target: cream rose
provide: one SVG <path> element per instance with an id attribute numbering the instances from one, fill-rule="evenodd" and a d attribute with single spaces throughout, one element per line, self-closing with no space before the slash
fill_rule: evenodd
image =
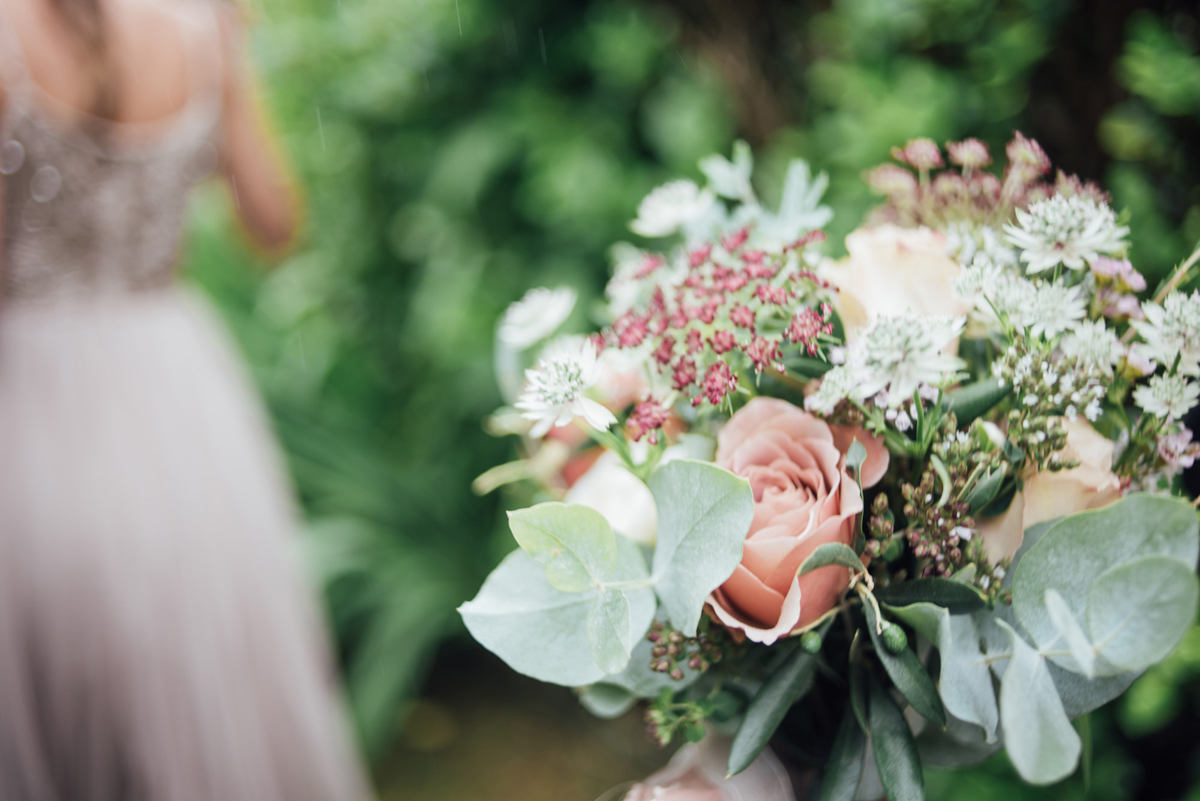
<path id="1" fill-rule="evenodd" d="M 717 464 L 750 481 L 755 501 L 755 513 L 745 543 L 742 560 L 731 577 L 710 596 L 710 605 L 718 621 L 755 641 L 768 644 L 816 620 L 832 608 L 849 583 L 849 571 L 840 567 L 821 568 L 799 578 L 796 574 L 802 562 L 821 544 L 833 542 L 852 543 L 856 516 L 863 510 L 863 498 L 853 477 L 846 471 L 844 452 L 857 438 L 869 451 L 863 470 L 864 485 L 870 486 L 881 478 L 888 465 L 888 454 L 881 441 L 861 430 L 847 427 L 834 430 L 823 421 L 782 400 L 759 397 L 736 413 L 718 436 Z"/>
<path id="2" fill-rule="evenodd" d="M 1035 524 L 1088 509 L 1100 508 L 1116 501 L 1121 497 L 1120 479 L 1111 471 L 1114 447 L 1112 441 L 1095 431 L 1089 423 L 1081 418 L 1073 422 L 1064 419 L 1062 423 L 1067 433 L 1067 442 L 1062 457 L 1080 463 L 1077 467 L 1056 472 L 1048 471 L 1033 473 L 1025 477 L 1023 525 L 1027 528 Z"/>
<path id="3" fill-rule="evenodd" d="M 1112 471 L 1113 442 L 1097 432 L 1083 419 L 1062 421 L 1067 434 L 1067 443 L 1062 455 L 1064 459 L 1080 462 L 1076 468 L 1058 471 L 1029 471 L 1024 477 L 1024 492 L 1017 493 L 1006 512 L 999 516 L 978 521 L 978 535 L 983 539 L 986 556 L 993 563 L 1013 557 L 1022 543 L 1025 530 L 1039 523 L 1085 510 L 1105 506 L 1121 498 L 1120 480 Z"/>
<path id="4" fill-rule="evenodd" d="M 947 242 L 942 234 L 927 228 L 910 229 L 889 224 L 876 227 L 856 229 L 845 238 L 848 257 L 824 265 L 822 274 L 839 288 L 834 303 L 850 338 L 879 315 L 897 315 L 909 310 L 923 316 L 942 315 L 956 317 L 969 312 L 973 304 L 957 295 L 955 288 L 961 269 L 957 262 L 947 255 Z"/>

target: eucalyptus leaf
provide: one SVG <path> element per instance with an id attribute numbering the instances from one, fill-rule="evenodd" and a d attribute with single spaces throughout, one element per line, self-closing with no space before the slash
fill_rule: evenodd
<path id="1" fill-rule="evenodd" d="M 544 503 L 508 513 L 510 528 L 519 545 L 545 567 L 546 574 L 553 587 L 570 592 L 581 592 L 595 587 L 607 578 L 616 564 L 616 540 L 610 525 L 600 512 L 585 506 L 556 503 Z"/>
<path id="2" fill-rule="evenodd" d="M 1102 509 L 1082 512 L 1063 518 L 1048 530 L 1022 557 L 1013 572 L 1013 609 L 1019 622 L 1039 646 L 1050 646 L 1060 635 L 1045 605 L 1045 590 L 1056 589 L 1077 619 L 1081 619 L 1092 585 L 1106 570 L 1142 557 L 1155 555 L 1172 557 L 1191 567 L 1195 566 L 1200 548 L 1200 528 L 1195 511 L 1187 502 L 1174 498 L 1135 494 Z M 1074 660 L 1056 660 L 1070 667 Z"/>
<path id="3" fill-rule="evenodd" d="M 865 447 L 858 439 L 854 439 L 847 450 L 845 458 L 846 467 L 857 472 L 868 455 Z"/>
<path id="4" fill-rule="evenodd" d="M 863 772 L 867 739 L 855 718 L 852 708 L 847 704 L 843 714 L 823 776 L 817 801 L 853 801 Z"/>
<path id="5" fill-rule="evenodd" d="M 598 597 L 597 591 L 567 592 L 551 586 L 542 566 L 526 552 L 518 549 L 509 554 L 490 575 L 474 599 L 458 608 L 468 630 L 476 640 L 503 659 L 515 671 L 545 682 L 569 686 L 580 686 L 597 682 L 605 677 L 605 672 L 594 660 L 587 636 L 589 610 Z M 611 576 L 613 581 L 633 581 L 648 579 L 645 561 L 636 545 L 623 537 L 617 537 L 617 564 Z M 629 643 L 643 635 L 653 619 L 655 608 L 654 593 L 648 589 L 626 591 L 630 606 Z"/>
<path id="6" fill-rule="evenodd" d="M 1009 638 L 1012 655 L 1001 682 L 1000 711 L 1005 741 L 1010 758 L 1022 777 L 1032 784 L 1049 784 L 1063 779 L 1075 770 L 1081 751 L 1081 741 L 1067 716 L 1049 672 L 1047 661 L 1005 622 L 997 621 Z"/>
<path id="7" fill-rule="evenodd" d="M 683 678 L 677 681 L 673 679 L 666 673 L 650 670 L 652 659 L 651 652 L 655 644 L 642 636 L 634 644 L 630 661 L 622 673 L 606 676 L 604 682 L 621 687 L 639 698 L 651 699 L 657 697 L 663 688 L 668 688 L 675 692 L 689 688 L 702 674 L 698 671 L 685 669 Z"/>
<path id="8" fill-rule="evenodd" d="M 1049 671 L 1065 711 L 1070 718 L 1075 718 L 1099 708 L 1124 694 L 1141 674 L 1140 672 L 1128 672 L 1113 676 L 1098 676 L 1089 680 L 1083 676 L 1063 668 L 1052 662 L 1048 662 Z"/>
<path id="9" fill-rule="evenodd" d="M 1062 518 L 1058 517 L 1029 527 L 1025 530 L 1021 544 L 1013 557 L 1008 570 L 1002 580 L 1002 587 L 1006 589 L 1011 588 L 1016 569 L 1025 554 L 1034 547 L 1049 530 Z"/>
<path id="10" fill-rule="evenodd" d="M 1147 556 L 1115 567 L 1100 575 L 1089 590 L 1085 612 L 1088 629 L 1101 657 L 1120 672 L 1144 669 L 1166 657 L 1182 639 L 1195 618 L 1200 586 L 1192 567 L 1175 558 L 1163 556 Z"/>
<path id="11" fill-rule="evenodd" d="M 601 682 L 584 687 L 580 692 L 580 704 L 592 714 L 603 719 L 614 719 L 620 717 L 635 705 L 638 699 L 625 688 L 605 682 Z"/>
<path id="12" fill-rule="evenodd" d="M 607 674 L 616 674 L 624 671 L 630 661 L 632 636 L 630 629 L 630 604 L 624 592 L 607 588 L 599 592 L 588 610 L 587 623 L 587 637 L 595 663 Z"/>
<path id="13" fill-rule="evenodd" d="M 980 637 L 972 617 L 967 615 L 952 615 L 944 608 L 927 602 L 903 607 L 889 607 L 889 612 L 912 626 L 922 635 L 934 643 L 938 649 L 941 661 L 938 689 L 948 716 L 980 727 L 987 745 L 997 741 L 996 733 L 999 723 L 999 712 L 988 664 L 980 649 Z"/>
<path id="14" fill-rule="evenodd" d="M 991 409 L 1011 393 L 1011 386 L 995 378 L 990 378 L 944 393 L 942 404 L 947 412 L 952 411 L 956 414 L 959 427 L 962 428 Z"/>
<path id="15" fill-rule="evenodd" d="M 1045 602 L 1047 610 L 1075 662 L 1075 671 L 1090 679 L 1095 676 L 1096 651 L 1074 614 L 1060 594 L 1055 589 L 1047 589 L 1045 595 Z M 1065 666 L 1065 662 L 1059 662 Z"/>
<path id="16" fill-rule="evenodd" d="M 926 767 L 943 768 L 952 768 L 972 766 L 981 763 L 1003 748 L 1003 739 L 996 737 L 989 742 L 983 730 L 978 725 L 961 720 L 948 713 L 947 727 L 944 731 L 928 726 L 915 737 L 921 760 Z"/>
<path id="17" fill-rule="evenodd" d="M 688 637 L 694 637 L 705 599 L 731 575 L 741 560 L 744 541 L 754 515 L 754 497 L 748 481 L 710 463 L 680 459 L 661 466 L 651 476 L 648 483 L 657 505 L 658 529 L 653 565 L 657 592 L 672 625 Z"/>
<path id="18" fill-rule="evenodd" d="M 757 757 L 772 736 L 792 705 L 810 688 L 816 668 L 818 656 L 797 647 L 771 675 L 751 700 L 732 742 L 728 766 L 728 775 L 732 776 L 746 769 Z M 819 631 L 823 637 L 831 624 L 826 623 Z"/>
<path id="19" fill-rule="evenodd" d="M 900 582 L 875 589 L 875 595 L 879 600 L 893 606 L 905 606 L 916 603 L 932 603 L 946 608 L 953 614 L 969 613 L 983 608 L 986 602 L 981 592 L 972 585 L 951 579 L 939 578 L 925 578 Z"/>
<path id="20" fill-rule="evenodd" d="M 918 752 L 911 730 L 901 711 L 877 681 L 871 680 L 869 694 L 869 718 L 875 761 L 887 798 L 891 801 L 924 801 L 923 775 Z"/>
<path id="21" fill-rule="evenodd" d="M 869 602 L 864 607 L 866 618 L 866 626 L 878 658 L 896 687 L 918 713 L 940 728 L 945 726 L 945 712 L 935 684 L 917 655 L 907 646 L 897 653 L 892 653 L 877 632 L 875 610 Z"/>
<path id="22" fill-rule="evenodd" d="M 804 561 L 799 568 L 798 575 L 803 576 L 819 568 L 835 565 L 839 565 L 858 572 L 864 572 L 864 567 L 860 557 L 847 545 L 840 543 L 826 543 L 817 547 Z"/>

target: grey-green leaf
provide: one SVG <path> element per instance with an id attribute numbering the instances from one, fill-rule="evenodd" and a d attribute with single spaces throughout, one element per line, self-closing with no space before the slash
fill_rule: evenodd
<path id="1" fill-rule="evenodd" d="M 865 447 L 858 439 L 854 439 L 846 452 L 846 467 L 855 471 L 855 476 L 867 456 L 867 452 Z"/>
<path id="2" fill-rule="evenodd" d="M 606 588 L 596 594 L 588 613 L 587 622 L 587 637 L 595 663 L 607 674 L 616 674 L 624 671 L 630 660 L 630 649 L 632 638 L 629 625 L 630 615 L 630 605 L 624 592 Z"/>
<path id="3" fill-rule="evenodd" d="M 742 721 L 734 737 L 729 757 L 728 774 L 734 775 L 746 769 L 758 756 L 792 705 L 811 685 L 817 663 L 817 657 L 796 646 L 782 664 L 765 682 L 748 705 Z M 831 624 L 827 623 L 818 630 L 823 636 Z"/>
<path id="4" fill-rule="evenodd" d="M 920 603 L 904 607 L 888 607 L 891 613 L 912 626 L 937 646 L 942 661 L 938 689 L 947 712 L 959 720 L 975 724 L 983 730 L 986 743 L 994 743 L 999 722 L 999 712 L 988 664 L 980 649 L 980 636 L 970 615 L 952 615 L 944 608 L 928 603 Z"/>
<path id="5" fill-rule="evenodd" d="M 867 739 L 855 718 L 854 713 L 849 704 L 847 704 L 827 762 L 817 801 L 853 801 L 863 770 Z"/>
<path id="6" fill-rule="evenodd" d="M 475 598 L 461 606 L 459 610 L 471 635 L 518 672 L 546 682 L 568 686 L 580 686 L 593 683 L 605 677 L 605 672 L 594 660 L 587 636 L 588 612 L 597 594 L 595 590 L 576 593 L 559 590 L 550 584 L 541 565 L 524 550 L 515 550 L 492 572 Z M 638 546 L 623 537 L 617 537 L 617 565 L 611 577 L 615 581 L 632 581 L 649 578 L 645 563 Z M 630 642 L 644 634 L 654 617 L 655 599 L 651 589 L 627 591 L 630 607 Z"/>
<path id="7" fill-rule="evenodd" d="M 925 578 L 901 582 L 876 589 L 875 594 L 880 601 L 895 606 L 905 606 L 916 603 L 932 603 L 946 608 L 953 614 L 969 613 L 983 608 L 986 602 L 981 592 L 972 585 L 959 581 L 941 578 Z"/>
<path id="8" fill-rule="evenodd" d="M 878 658 L 896 687 L 918 713 L 940 728 L 945 726 L 945 712 L 936 687 L 924 666 L 909 646 L 896 653 L 891 653 L 876 630 L 876 616 L 872 605 L 868 603 L 864 605 L 866 615 L 866 626 Z"/>
<path id="9" fill-rule="evenodd" d="M 613 719 L 621 716 L 635 705 L 638 697 L 622 687 L 605 682 L 601 682 L 584 687 L 580 692 L 580 701 L 582 706 L 595 716 L 605 719 Z"/>
<path id="10" fill-rule="evenodd" d="M 1147 556 L 1110 569 L 1098 577 L 1088 594 L 1086 616 L 1088 629 L 1102 659 L 1120 671 L 1142 670 L 1166 657 L 1189 629 L 1195 617 L 1200 585 L 1192 568 L 1178 559 L 1161 556 Z"/>
<path id="11" fill-rule="evenodd" d="M 880 684 L 872 679 L 870 683 L 869 716 L 872 742 L 876 765 L 889 801 L 924 801 L 923 776 L 918 751 L 908 724 L 900 710 Z"/>
<path id="12" fill-rule="evenodd" d="M 1095 676 L 1096 652 L 1073 612 L 1059 593 L 1053 589 L 1047 589 L 1045 595 L 1045 604 L 1052 621 L 1060 633 L 1076 664 L 1076 671 L 1090 679 Z"/>
<path id="13" fill-rule="evenodd" d="M 653 573 L 657 580 L 656 589 L 671 624 L 685 635 L 694 637 L 705 599 L 731 575 L 741 560 L 743 545 L 754 515 L 754 497 L 748 481 L 710 463 L 682 459 L 672 461 L 658 468 L 647 481 L 657 505 L 658 519 L 657 543 L 653 561 Z"/>
<path id="14" fill-rule="evenodd" d="M 1001 383 L 998 379 L 990 378 L 946 393 L 943 398 L 943 406 L 956 414 L 960 429 L 994 407 L 1011 392 L 1011 386 Z"/>
<path id="15" fill-rule="evenodd" d="M 1134 494 L 1103 509 L 1083 512 L 1063 518 L 1053 526 L 1023 555 L 1013 571 L 1013 609 L 1019 622 L 1039 646 L 1048 646 L 1060 635 L 1045 605 L 1045 590 L 1056 589 L 1078 620 L 1082 618 L 1090 588 L 1100 575 L 1111 568 L 1142 557 L 1156 555 L 1172 557 L 1194 567 L 1200 550 L 1200 528 L 1195 511 L 1187 502 L 1174 498 Z"/>
<path id="16" fill-rule="evenodd" d="M 1081 741 L 1066 714 L 1048 670 L 1047 661 L 1004 621 L 997 620 L 1009 638 L 1012 654 L 1001 681 L 1000 708 L 1004 736 L 1009 756 L 1023 779 L 1034 784 L 1049 784 L 1063 779 L 1075 770 L 1081 751 Z"/>
<path id="17" fill-rule="evenodd" d="M 615 536 L 608 522 L 599 512 L 586 506 L 544 503 L 508 513 L 510 528 L 519 545 L 545 567 L 547 578 L 555 588 L 570 592 L 580 592 L 593 588 L 608 577 L 615 566 L 617 557 Z"/>
<path id="18" fill-rule="evenodd" d="M 842 543 L 826 543 L 819 546 L 804 560 L 798 571 L 798 575 L 802 576 L 819 568 L 835 565 L 840 565 L 862 573 L 864 569 L 861 559 L 853 549 Z"/>

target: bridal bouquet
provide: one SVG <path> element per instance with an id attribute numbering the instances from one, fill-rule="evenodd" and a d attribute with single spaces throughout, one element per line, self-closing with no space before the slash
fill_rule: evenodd
<path id="1" fill-rule="evenodd" d="M 477 491 L 523 481 L 537 503 L 508 513 L 517 546 L 460 612 L 471 635 L 522 674 L 572 688 L 595 715 L 616 716 L 642 701 L 650 734 L 662 744 L 731 735 L 727 764 L 703 767 L 700 783 L 745 771 L 770 742 L 779 758 L 818 778 L 820 799 L 923 798 L 923 768 L 976 764 L 1003 747 L 1024 780 L 1056 783 L 1085 763 L 1086 714 L 1122 694 L 1143 671 L 1167 655 L 1191 626 L 1197 609 L 1198 514 L 1183 497 L 1178 476 L 1200 453 L 1182 419 L 1200 396 L 1200 293 L 1179 291 L 1198 255 L 1194 253 L 1161 287 L 1151 288 L 1126 257 L 1128 231 L 1100 187 L 1057 173 L 1037 143 L 1017 134 L 997 172 L 983 143 L 913 140 L 865 178 L 885 200 L 846 241 L 848 256 L 835 262 L 821 255 L 830 210 L 819 203 L 827 178 L 793 161 L 775 212 L 755 197 L 749 147 L 700 162 L 707 186 L 679 179 L 645 197 L 630 229 L 665 244 L 654 252 L 619 244 L 599 333 L 554 336 L 576 304 L 571 290 L 535 289 L 508 310 L 497 329 L 496 371 L 510 402 L 486 423 L 494 433 L 518 435 L 524 458 L 479 477 Z"/>

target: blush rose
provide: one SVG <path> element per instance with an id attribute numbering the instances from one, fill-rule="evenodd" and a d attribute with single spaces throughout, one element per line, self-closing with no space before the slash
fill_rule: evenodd
<path id="1" fill-rule="evenodd" d="M 845 452 L 856 438 L 869 453 L 862 467 L 864 487 L 878 482 L 888 467 L 888 454 L 881 441 L 856 427 L 835 427 L 785 401 L 757 397 L 734 415 L 718 436 L 717 464 L 749 480 L 754 493 L 755 513 L 745 542 L 742 560 L 730 578 L 709 597 L 711 611 L 724 626 L 741 632 L 754 641 L 769 644 L 813 622 L 830 610 L 849 583 L 849 570 L 834 566 L 817 569 L 800 578 L 796 575 L 802 562 L 821 544 L 836 542 L 852 544 L 857 516 L 863 509 L 862 493 L 845 466 Z"/>

